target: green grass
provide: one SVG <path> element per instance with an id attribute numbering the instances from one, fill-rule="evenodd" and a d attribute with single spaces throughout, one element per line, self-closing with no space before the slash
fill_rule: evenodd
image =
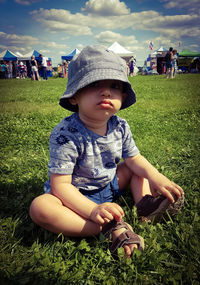
<path id="1" fill-rule="evenodd" d="M 126 213 L 126 220 L 132 225 L 136 232 L 144 237 L 146 249 L 143 253 L 135 252 L 132 258 L 128 260 L 124 257 L 123 250 L 119 250 L 119 261 L 113 260 L 108 249 L 109 244 L 101 236 L 84 239 L 78 239 L 59 236 L 49 233 L 33 224 L 28 214 L 29 206 L 33 198 L 43 192 L 43 184 L 47 176 L 48 148 L 49 135 L 54 126 L 64 117 L 71 113 L 58 106 L 58 101 L 66 86 L 66 79 L 51 79 L 47 81 L 33 82 L 29 79 L 23 80 L 0 80 L 0 126 L 1 130 L 0 145 L 1 174 L 0 179 L 0 284 L 38 284 L 47 285 L 70 284 L 164 284 L 200 284 L 199 270 L 200 266 L 200 244 L 199 191 L 200 181 L 199 177 L 200 117 L 199 101 L 200 97 L 200 74 L 177 75 L 174 80 L 167 80 L 162 76 L 137 76 L 130 79 L 137 95 L 137 103 L 128 109 L 120 111 L 119 115 L 129 122 L 136 143 L 143 155 L 164 174 L 182 186 L 185 191 L 185 205 L 182 211 L 173 219 L 156 224 L 148 225 L 139 223 L 129 194 L 119 201 Z"/>

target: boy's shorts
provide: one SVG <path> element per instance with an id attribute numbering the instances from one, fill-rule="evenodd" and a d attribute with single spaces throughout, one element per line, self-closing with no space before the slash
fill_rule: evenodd
<path id="1" fill-rule="evenodd" d="M 119 188 L 117 177 L 116 173 L 113 179 L 109 184 L 104 187 L 97 190 L 85 190 L 79 189 L 79 190 L 84 196 L 98 204 L 101 204 L 107 202 L 112 202 L 118 198 L 122 193 Z"/>

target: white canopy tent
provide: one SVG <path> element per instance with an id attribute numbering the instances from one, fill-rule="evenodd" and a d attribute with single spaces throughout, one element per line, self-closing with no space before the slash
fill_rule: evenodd
<path id="1" fill-rule="evenodd" d="M 110 50 L 117 54 L 121 57 L 126 58 L 134 57 L 134 53 L 128 50 L 119 44 L 119 43 L 115 42 L 107 49 Z"/>
<path id="2" fill-rule="evenodd" d="M 134 71 L 133 75 L 136 75 L 138 72 L 139 71 L 135 63 L 136 63 L 136 61 L 134 53 L 128 50 L 119 44 L 120 43 L 115 42 L 107 49 L 111 51 L 112 51 L 117 54 L 124 59 L 127 63 L 129 66 L 129 64 L 133 59 L 134 63 Z M 128 72 L 129 74 L 129 71 Z"/>

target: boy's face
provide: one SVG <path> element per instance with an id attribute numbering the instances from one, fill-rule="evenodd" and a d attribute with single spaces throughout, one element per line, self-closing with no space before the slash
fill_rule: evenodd
<path id="1" fill-rule="evenodd" d="M 79 115 L 86 115 L 94 118 L 95 119 L 108 119 L 120 109 L 123 101 L 126 95 L 123 91 L 123 82 L 116 80 L 100 80 L 102 81 L 97 81 L 85 87 L 79 91 L 74 97 L 70 99 L 71 104 L 78 104 Z"/>

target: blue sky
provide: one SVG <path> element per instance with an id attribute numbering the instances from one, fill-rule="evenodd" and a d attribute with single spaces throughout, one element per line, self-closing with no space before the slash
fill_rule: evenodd
<path id="1" fill-rule="evenodd" d="M 70 53 L 76 48 L 80 49 L 89 44 L 100 44 L 108 47 L 116 41 L 129 50 L 135 53 L 138 66 L 142 66 L 147 55 L 151 52 L 149 48 L 149 42 L 152 41 L 154 50 L 162 46 L 168 49 L 171 46 L 180 50 L 185 49 L 189 49 L 193 51 L 200 51 L 199 43 L 200 41 L 200 0 L 194 0 L 123 0 L 55 0 L 0 0 L 1 19 L 0 26 L 0 52 L 6 49 L 24 54 L 34 49 L 48 57 L 52 58 L 54 67 L 61 61 L 61 56 Z"/>

